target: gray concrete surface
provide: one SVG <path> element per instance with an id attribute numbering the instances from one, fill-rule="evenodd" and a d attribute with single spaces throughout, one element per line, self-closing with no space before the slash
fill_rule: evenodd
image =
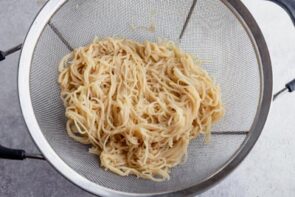
<path id="1" fill-rule="evenodd" d="M 206 197 L 211 196 L 239 196 L 243 197 L 250 196 L 295 196 L 295 102 L 295 94 L 284 96 L 274 103 L 266 125 L 260 138 L 251 153 L 245 160 L 234 172 L 218 185 L 200 196 Z M 92 196 L 69 182 L 58 173 L 45 161 L 28 160 L 24 161 L 16 161 L 0 160 L 0 197 L 38 197 L 42 196 L 49 197 L 69 196 L 73 197 L 84 196 L 82 197 Z M 274 76 L 274 91 L 279 90 L 285 82 L 295 77 L 295 30 L 288 17 L 280 8 L 268 2 L 252 0 L 243 1 L 254 15 L 264 34 L 272 57 Z M 22 117 L 17 95 L 17 81 L 18 53 L 10 56 L 4 61 L 0 63 L 1 70 L 0 75 L 0 144 L 16 148 L 24 148 L 29 152 L 38 152 L 29 135 Z M 23 41 L 25 35 L 31 23 L 44 1 L 32 0 L 0 0 L 0 49 L 6 49 Z"/>

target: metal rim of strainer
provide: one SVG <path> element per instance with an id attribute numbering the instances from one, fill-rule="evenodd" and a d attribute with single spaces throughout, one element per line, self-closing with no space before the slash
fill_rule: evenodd
<path id="1" fill-rule="evenodd" d="M 19 99 L 22 111 L 26 124 L 33 139 L 37 146 L 49 162 L 64 176 L 73 183 L 87 191 L 97 195 L 110 196 L 138 196 L 165 195 L 172 193 L 176 195 L 188 195 L 202 192 L 215 184 L 227 175 L 238 166 L 251 150 L 260 135 L 268 115 L 272 99 L 272 68 L 267 46 L 261 31 L 258 26 L 255 20 L 247 9 L 240 0 L 221 0 L 232 12 L 237 18 L 243 26 L 248 34 L 251 40 L 256 53 L 257 58 L 259 65 L 261 84 L 261 89 L 259 102 L 255 118 L 248 135 L 243 143 L 233 156 L 217 171 L 209 177 L 202 181 L 181 191 L 169 191 L 161 193 L 152 193 L 146 194 L 134 193 L 130 193 L 109 189 L 94 183 L 79 174 L 66 164 L 57 154 L 49 144 L 42 132 L 35 116 L 31 100 L 30 91 L 30 70 L 35 47 L 45 27 L 50 19 L 68 0 L 49 0 L 44 6 L 34 20 L 26 37 L 19 61 L 18 82 Z"/>

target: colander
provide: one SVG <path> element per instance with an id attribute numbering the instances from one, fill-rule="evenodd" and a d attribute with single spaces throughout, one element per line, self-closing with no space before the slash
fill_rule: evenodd
<path id="1" fill-rule="evenodd" d="M 63 175 L 78 186 L 94 194 L 104 196 L 185 196 L 194 195 L 207 189 L 229 174 L 247 155 L 260 135 L 267 117 L 273 97 L 272 92 L 272 72 L 271 63 L 267 47 L 260 29 L 246 7 L 238 0 L 104 0 L 50 0 L 45 4 L 32 24 L 23 45 L 19 63 L 18 82 L 19 98 L 24 118 L 32 138 L 42 153 L 42 155 L 26 153 L 22 150 L 10 149 L 0 146 L 0 157 L 10 159 L 18 159 L 31 158 L 40 159 L 44 157 Z M 212 133 L 212 141 L 206 145 L 202 136 L 190 143 L 187 162 L 172 169 L 170 180 L 158 183 L 143 179 L 139 179 L 134 176 L 122 177 L 100 167 L 98 157 L 87 152 L 89 147 L 74 141 L 66 134 L 65 127 L 66 122 L 64 109 L 60 96 L 60 90 L 57 82 L 58 72 L 57 66 L 61 58 L 74 48 L 90 43 L 95 36 L 102 37 L 114 36 L 132 39 L 141 42 L 145 40 L 155 41 L 159 38 L 171 40 L 178 44 L 183 50 L 197 56 L 205 62 L 203 66 L 221 87 L 222 97 L 226 112 L 224 118 L 214 126 Z M 274 1 L 286 9 L 290 15 L 294 17 L 294 1 L 279 0 Z M 6 51 L 2 51 L 0 56 L 3 60 L 7 55 L 21 48 L 21 45 Z M 295 87 L 295 81 L 291 81 L 283 90 L 293 91 Z"/>

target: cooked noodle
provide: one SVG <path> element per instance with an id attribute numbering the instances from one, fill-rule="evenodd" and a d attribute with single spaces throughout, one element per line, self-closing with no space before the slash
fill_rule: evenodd
<path id="1" fill-rule="evenodd" d="M 161 42 L 157 43 L 149 42 L 139 43 L 131 40 L 114 38 L 109 38 L 101 40 L 95 39 L 90 45 L 76 49 L 62 59 L 59 68 L 60 73 L 58 81 L 61 88 L 61 94 L 66 110 L 68 135 L 78 142 L 91 145 L 89 152 L 96 154 L 100 157 L 101 166 L 123 176 L 132 175 L 155 181 L 162 181 L 170 178 L 169 173 L 170 169 L 184 161 L 187 155 L 187 151 L 190 140 L 202 134 L 209 140 L 212 124 L 221 118 L 224 112 L 219 89 L 208 75 L 200 66 L 201 62 L 178 48 L 171 42 Z"/>

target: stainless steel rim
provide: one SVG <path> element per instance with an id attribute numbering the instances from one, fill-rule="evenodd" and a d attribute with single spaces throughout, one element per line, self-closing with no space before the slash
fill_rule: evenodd
<path id="1" fill-rule="evenodd" d="M 84 189 L 97 195 L 110 196 L 140 196 L 163 195 L 168 193 L 140 194 L 130 193 L 115 191 L 98 185 L 90 181 L 76 172 L 65 163 L 55 152 L 42 133 L 34 113 L 30 95 L 30 71 L 32 59 L 35 47 L 44 28 L 52 16 L 67 0 L 51 0 L 42 9 L 32 24 L 30 29 L 26 37 L 20 58 L 18 76 L 18 87 L 20 104 L 26 124 L 35 143 L 46 158 L 60 173 L 72 182 Z M 181 191 L 174 191 L 174 195 L 189 195 L 195 193 L 199 193 L 207 189 L 215 184 L 231 172 L 246 156 L 252 148 L 260 135 L 268 115 L 272 97 L 272 75 L 271 62 L 266 44 L 262 34 L 257 24 L 252 16 L 245 6 L 239 0 L 221 0 L 236 16 L 244 27 L 253 43 L 253 47 L 255 48 L 260 67 L 260 73 L 262 81 L 261 93 L 257 113 L 249 133 L 245 141 L 229 161 L 216 172 L 205 180 L 193 186 Z"/>

